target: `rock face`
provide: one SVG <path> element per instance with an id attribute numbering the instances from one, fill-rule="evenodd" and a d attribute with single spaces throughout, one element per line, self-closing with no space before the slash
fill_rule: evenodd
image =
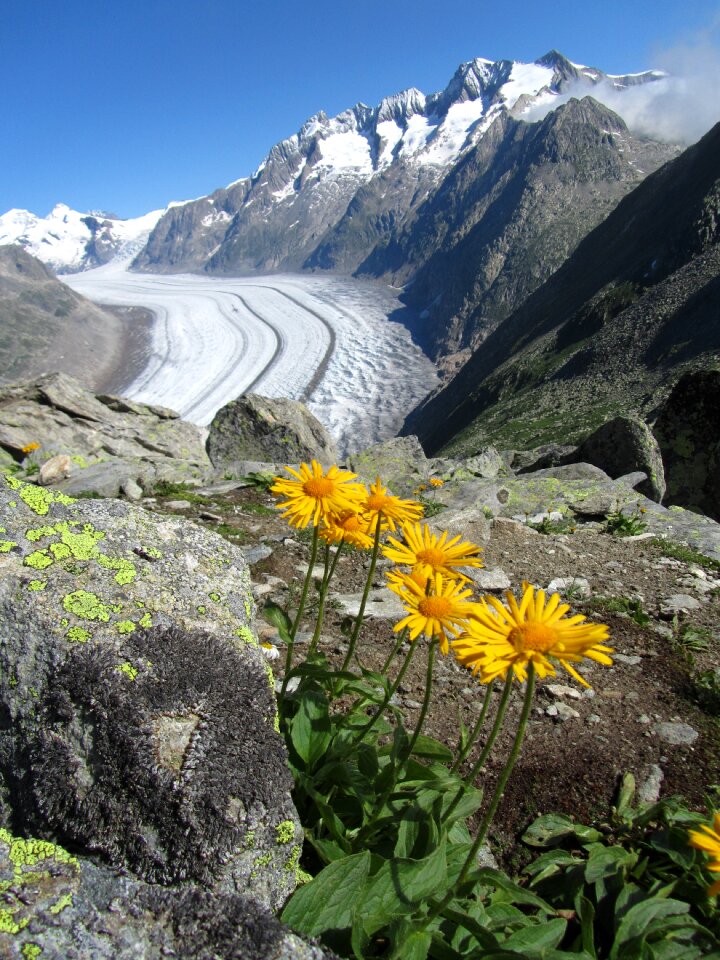
<path id="1" fill-rule="evenodd" d="M 158 518 L 135 506 L 116 501 L 78 500 L 9 478 L 0 487 L 0 619 L 3 641 L 0 651 L 0 704 L 4 720 L 0 733 L 0 821 L 27 836 L 40 837 L 86 851 L 148 883 L 191 883 L 227 896 L 240 893 L 275 909 L 294 888 L 302 834 L 290 797 L 291 780 L 281 739 L 274 729 L 276 707 L 266 664 L 250 628 L 253 609 L 248 570 L 240 552 L 221 538 L 180 519 Z"/>
<path id="2" fill-rule="evenodd" d="M 662 458 L 658 444 L 649 427 L 640 419 L 620 416 L 608 421 L 583 441 L 572 455 L 560 462 L 587 462 L 601 468 L 613 479 L 638 471 L 644 471 L 649 479 L 635 487 L 639 492 L 656 502 L 661 502 L 665 492 L 665 482 Z"/>
<path id="3" fill-rule="evenodd" d="M 212 472 L 198 427 L 179 419 L 178 414 L 165 408 L 140 404 L 119 397 L 93 394 L 78 381 L 62 373 L 52 373 L 33 380 L 10 384 L 0 388 L 0 450 L 8 464 L 22 459 L 28 446 L 35 446 L 30 459 L 40 467 L 54 457 L 64 455 L 72 460 L 72 472 L 69 478 L 63 470 L 56 474 L 54 486 L 71 495 L 88 492 L 110 497 L 118 496 L 123 486 L 131 480 L 147 491 L 160 481 L 198 482 Z"/>
<path id="4" fill-rule="evenodd" d="M 248 393 L 226 405 L 217 412 L 210 426 L 207 442 L 207 454 L 218 471 L 229 470 L 242 461 L 258 461 L 293 463 L 314 459 L 330 464 L 338 459 L 338 452 L 333 439 L 317 418 L 300 401 L 268 398 Z"/>
<path id="5" fill-rule="evenodd" d="M 663 458 L 667 480 L 667 501 L 671 504 L 682 504 L 720 521 L 720 369 L 709 369 L 686 374 L 680 379 L 665 403 L 655 424 L 655 428 Z"/>

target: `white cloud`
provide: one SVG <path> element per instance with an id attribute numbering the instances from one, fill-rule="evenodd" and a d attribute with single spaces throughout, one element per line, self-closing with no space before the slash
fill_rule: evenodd
<path id="1" fill-rule="evenodd" d="M 720 120 L 720 15 L 699 35 L 670 49 L 656 51 L 652 57 L 655 69 L 664 71 L 667 75 L 659 80 L 620 90 L 614 88 L 610 82 L 601 83 L 590 92 L 586 86 L 577 85 L 552 102 L 531 109 L 521 117 L 530 122 L 538 120 L 572 96 L 581 97 L 589 93 L 622 117 L 634 134 L 664 141 L 689 145 L 695 142 Z"/>

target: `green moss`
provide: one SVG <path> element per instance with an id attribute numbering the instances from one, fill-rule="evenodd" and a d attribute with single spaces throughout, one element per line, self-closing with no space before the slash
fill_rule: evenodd
<path id="1" fill-rule="evenodd" d="M 92 633 L 85 629 L 79 626 L 72 626 L 66 634 L 66 639 L 72 642 L 77 642 L 84 643 L 91 639 L 92 639 Z"/>
<path id="2" fill-rule="evenodd" d="M 290 842 L 294 839 L 295 831 L 295 826 L 292 820 L 285 820 L 275 827 L 278 844 L 285 844 Z"/>
<path id="3" fill-rule="evenodd" d="M 29 582 L 26 588 L 31 591 L 41 591 L 45 589 L 47 585 L 47 581 L 34 579 Z"/>
<path id="4" fill-rule="evenodd" d="M 129 662 L 127 661 L 115 668 L 124 675 L 131 681 L 135 681 L 140 671 Z"/>
<path id="5" fill-rule="evenodd" d="M 105 604 L 94 594 L 84 590 L 79 590 L 65 596 L 63 600 L 63 606 L 66 611 L 86 620 L 106 622 L 110 621 L 110 612 L 119 612 L 120 606 Z"/>
<path id="6" fill-rule="evenodd" d="M 120 621 L 114 625 L 115 630 L 120 634 L 128 634 L 132 632 L 136 629 L 136 624 L 132 621 L 128 620 Z"/>
<path id="7" fill-rule="evenodd" d="M 23 564 L 28 567 L 39 570 L 45 569 L 53 564 L 54 560 L 49 554 L 48 550 L 41 550 L 39 551 L 35 551 L 24 558 Z"/>

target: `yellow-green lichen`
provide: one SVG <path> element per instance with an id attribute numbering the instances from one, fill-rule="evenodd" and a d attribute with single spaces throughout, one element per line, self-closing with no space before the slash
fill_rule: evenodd
<path id="1" fill-rule="evenodd" d="M 108 557 L 102 554 L 98 554 L 96 559 L 101 566 L 108 569 L 117 571 L 114 580 L 120 585 L 126 585 L 133 582 L 137 577 L 137 570 L 132 562 L 123 558 L 114 558 Z"/>
<path id="2" fill-rule="evenodd" d="M 46 525 L 40 527 L 28 529 L 25 534 L 26 538 L 31 542 L 36 542 L 44 537 L 53 536 L 58 532 L 55 526 Z"/>
<path id="3" fill-rule="evenodd" d="M 80 626 L 72 626 L 66 634 L 66 638 L 72 642 L 77 642 L 84 643 L 92 638 L 92 633 Z"/>
<path id="4" fill-rule="evenodd" d="M 117 667 L 116 670 L 126 676 L 130 681 L 135 681 L 140 671 L 129 662 L 127 660 Z"/>
<path id="5" fill-rule="evenodd" d="M 284 871 L 288 872 L 296 870 L 300 858 L 302 846 L 301 845 L 297 845 L 286 862 L 284 863 L 283 867 Z"/>
<path id="6" fill-rule="evenodd" d="M 293 840 L 295 833 L 295 826 L 292 820 L 285 820 L 276 826 L 276 842 L 279 844 L 285 844 L 290 842 Z"/>
<path id="7" fill-rule="evenodd" d="M 128 634 L 132 632 L 136 629 L 136 624 L 132 621 L 128 620 L 120 621 L 114 625 L 114 629 L 120 634 Z"/>
<path id="8" fill-rule="evenodd" d="M 26 942 L 22 948 L 21 953 L 24 960 L 36 960 L 42 953 L 42 948 L 38 945 L 31 942 Z"/>
<path id="9" fill-rule="evenodd" d="M 120 605 L 105 604 L 93 593 L 83 590 L 79 590 L 64 596 L 63 601 L 63 606 L 66 611 L 84 619 L 94 621 L 109 622 L 111 612 L 119 612 Z"/>
<path id="10" fill-rule="evenodd" d="M 222 598 L 220 594 L 216 592 L 212 592 L 208 594 L 209 597 L 213 602 L 218 603 L 222 602 Z"/>
<path id="11" fill-rule="evenodd" d="M 152 547 L 144 547 L 144 546 L 140 548 L 144 554 L 153 559 L 158 559 L 162 557 L 161 551 L 156 548 Z"/>
<path id="12" fill-rule="evenodd" d="M 27 585 L 27 589 L 31 591 L 41 591 L 45 589 L 47 585 L 47 581 L 34 579 L 30 581 Z"/>
<path id="13" fill-rule="evenodd" d="M 252 646 L 257 647 L 259 646 L 258 640 L 249 628 L 245 627 L 240 627 L 235 632 L 235 636 Z"/>
<path id="14" fill-rule="evenodd" d="M 56 903 L 49 908 L 49 913 L 56 915 L 63 911 L 65 909 L 73 905 L 73 901 L 72 894 L 68 893 L 60 897 Z"/>
<path id="15" fill-rule="evenodd" d="M 152 626 L 152 619 L 150 613 L 145 613 L 139 621 L 139 625 L 144 628 L 148 628 Z"/>
<path id="16" fill-rule="evenodd" d="M 0 909 L 0 933 L 15 935 L 21 931 L 29 922 L 29 918 L 23 918 L 18 922 L 13 918 L 17 908 L 13 910 L 7 909 Z"/>
<path id="17" fill-rule="evenodd" d="M 28 567 L 39 570 L 45 569 L 53 564 L 54 560 L 49 554 L 48 550 L 44 549 L 45 550 L 35 551 L 24 558 L 23 564 Z"/>
<path id="18" fill-rule="evenodd" d="M 206 608 L 204 605 L 200 605 L 196 607 L 198 614 L 204 615 L 206 612 Z"/>
<path id="19" fill-rule="evenodd" d="M 10 552 L 13 548 L 17 547 L 17 542 L 9 540 L 0 540 L 0 553 L 6 553 Z"/>
<path id="20" fill-rule="evenodd" d="M 72 455 L 70 459 L 76 465 L 82 469 L 86 469 L 89 465 L 88 461 L 81 455 Z"/>

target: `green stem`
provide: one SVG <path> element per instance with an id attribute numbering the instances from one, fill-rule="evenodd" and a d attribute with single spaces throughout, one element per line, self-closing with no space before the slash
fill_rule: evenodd
<path id="1" fill-rule="evenodd" d="M 335 571 L 340 553 L 345 541 L 341 541 L 336 551 L 331 564 L 330 561 L 330 543 L 326 545 L 324 572 L 319 598 L 319 606 L 314 633 L 308 651 L 308 657 L 315 652 L 321 633 L 324 617 L 324 612 L 329 586 Z"/>
<path id="2" fill-rule="evenodd" d="M 424 699 L 418 721 L 408 747 L 407 753 L 408 757 L 412 755 L 413 750 L 420 734 L 428 711 L 432 689 L 432 684 L 434 664 L 434 659 L 438 644 L 438 637 L 433 637 L 428 649 L 428 656 Z"/>
<path id="3" fill-rule="evenodd" d="M 355 746 L 359 743 L 378 721 L 384 712 L 402 680 L 409 666 L 417 644 L 411 642 L 409 650 L 394 682 L 388 691 L 378 710 L 364 727 L 362 727 L 358 734 L 351 742 L 351 746 Z"/>
<path id="4" fill-rule="evenodd" d="M 349 644 L 347 653 L 341 667 L 341 671 L 345 671 L 353 657 L 363 620 L 364 613 L 368 598 L 376 566 L 380 543 L 381 527 L 381 522 L 382 514 L 378 513 L 377 520 L 377 524 L 371 557 L 370 566 L 357 618 Z"/>
<path id="5" fill-rule="evenodd" d="M 444 816 L 443 821 L 446 822 L 459 803 L 467 787 L 473 783 L 480 769 L 489 755 L 500 731 L 506 714 L 513 682 L 513 672 L 510 668 L 507 674 L 503 691 L 493 726 L 480 755 L 454 797 Z"/>
<path id="6" fill-rule="evenodd" d="M 466 759 L 475 743 L 484 724 L 490 704 L 494 690 L 494 685 L 491 681 L 487 686 L 480 714 L 478 719 L 469 736 L 464 750 L 460 749 L 457 757 L 450 769 L 451 773 L 456 772 L 460 766 Z"/>
<path id="7" fill-rule="evenodd" d="M 439 903 L 435 905 L 424 919 L 421 928 L 425 929 L 434 918 L 441 914 L 464 884 L 476 861 L 477 854 L 485 840 L 487 832 L 497 810 L 508 780 L 517 761 L 525 734 L 534 696 L 535 682 L 536 677 L 533 661 L 529 661 L 528 668 L 527 685 L 521 714 L 512 748 L 498 781 L 489 805 L 479 828 L 478 833 L 454 886 Z"/>
<path id="8" fill-rule="evenodd" d="M 280 694 L 281 700 L 285 695 L 292 665 L 295 638 L 304 609 L 316 559 L 319 539 L 319 527 L 315 526 L 313 532 L 313 537 L 311 549 L 311 555 L 296 617 L 289 633 L 290 641 L 287 645 L 284 676 Z"/>

